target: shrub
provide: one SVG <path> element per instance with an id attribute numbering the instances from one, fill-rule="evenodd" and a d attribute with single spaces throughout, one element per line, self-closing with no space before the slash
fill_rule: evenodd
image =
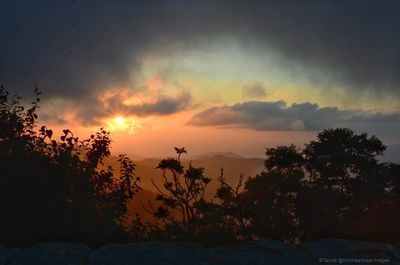
<path id="1" fill-rule="evenodd" d="M 125 233 L 121 227 L 121 223 L 127 212 L 126 203 L 138 188 L 138 180 L 134 174 L 135 165 L 123 154 L 119 159 L 121 166 L 121 175 L 116 177 L 111 167 L 105 170 L 99 170 L 99 166 L 105 157 L 110 156 L 110 142 L 109 133 L 102 129 L 88 139 L 81 140 L 68 129 L 64 130 L 59 142 L 53 139 L 53 131 L 44 126 L 37 130 L 37 122 L 38 116 L 36 112 L 39 107 L 40 93 L 35 87 L 36 98 L 28 109 L 21 105 L 18 97 L 10 97 L 7 91 L 1 86 L 0 91 L 0 207 L 1 216 L 0 221 L 0 241 L 9 244 L 23 244 L 39 241 L 73 241 L 86 242 L 93 245 L 124 239 Z"/>

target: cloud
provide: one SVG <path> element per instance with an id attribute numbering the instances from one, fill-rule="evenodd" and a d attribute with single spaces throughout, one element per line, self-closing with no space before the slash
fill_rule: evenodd
<path id="1" fill-rule="evenodd" d="M 68 122 L 63 116 L 62 118 L 62 114 L 58 114 L 52 113 L 52 115 L 50 115 L 46 113 L 41 113 L 40 116 L 40 120 L 43 122 L 53 122 L 59 125 L 64 125 L 68 124 Z"/>
<path id="2" fill-rule="evenodd" d="M 186 109 L 191 105 L 191 96 L 190 92 L 184 91 L 177 93 L 168 95 L 159 93 L 147 95 L 145 94 L 134 92 L 129 92 L 125 90 L 120 91 L 116 91 L 109 92 L 102 96 L 94 99 L 89 104 L 86 102 L 81 105 L 80 109 L 76 112 L 75 116 L 77 120 L 86 125 L 101 124 L 102 119 L 115 115 L 133 116 L 140 117 L 144 117 L 153 115 L 160 116 L 168 115 L 176 113 Z"/>
<path id="3" fill-rule="evenodd" d="M 191 107 L 192 103 L 192 97 L 190 92 L 184 91 L 166 94 L 158 91 L 151 93 L 136 92 L 128 89 L 118 89 L 104 92 L 98 96 L 87 97 L 77 102 L 77 100 L 64 100 L 54 104 L 47 104 L 43 107 L 47 111 L 40 114 L 40 119 L 45 122 L 52 122 L 60 124 L 77 123 L 86 126 L 103 126 L 106 118 L 113 118 L 117 116 L 130 117 L 165 116 L 179 112 Z"/>
<path id="4" fill-rule="evenodd" d="M 188 92 L 183 92 L 179 94 L 174 96 L 161 96 L 157 98 L 152 102 L 146 102 L 142 104 L 129 105 L 124 108 L 128 111 L 127 112 L 137 116 L 160 115 L 167 115 L 172 114 L 185 109 L 190 105 L 191 101 L 191 94 Z"/>
<path id="5" fill-rule="evenodd" d="M 399 32 L 400 20 L 398 13 L 400 2 L 396 1 L 320 1 L 206 1 L 104 1 L 53 1 L 49 0 L 35 1 L 1 1 L 0 6 L 2 13 L 0 32 L 3 40 L 0 44 L 0 82 L 10 88 L 26 94 L 36 83 L 44 90 L 49 98 L 60 97 L 75 99 L 90 97 L 111 88 L 129 85 L 135 81 L 135 73 L 141 69 L 142 58 L 149 54 L 167 54 L 186 49 L 195 49 L 206 43 L 216 42 L 226 37 L 247 49 L 251 46 L 258 46 L 262 58 L 263 49 L 272 50 L 281 56 L 287 63 L 322 73 L 322 75 L 311 75 L 306 77 L 318 84 L 329 83 L 345 86 L 350 90 L 364 91 L 378 95 L 385 93 L 399 98 L 400 68 L 400 36 Z"/>
<path id="6" fill-rule="evenodd" d="M 277 130 L 286 131 L 316 131 L 328 128 L 342 127 L 346 127 L 369 132 L 376 132 L 381 134 L 398 135 L 400 132 L 400 113 L 394 113 L 388 114 L 355 110 L 341 110 L 335 107 L 321 107 L 316 104 L 307 103 L 293 104 L 288 106 L 284 101 L 271 102 L 263 101 L 251 101 L 243 103 L 238 103 L 234 105 L 209 108 L 194 115 L 189 122 L 190 125 L 201 126 L 242 127 L 260 131 L 273 131 Z"/>
<path id="7" fill-rule="evenodd" d="M 242 94 L 243 98 L 248 99 L 256 99 L 265 98 L 268 94 L 268 93 L 265 87 L 260 83 L 256 83 L 251 85 L 245 86 L 242 89 Z"/>

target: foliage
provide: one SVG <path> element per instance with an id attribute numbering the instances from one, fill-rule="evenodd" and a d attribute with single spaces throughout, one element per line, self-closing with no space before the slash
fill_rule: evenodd
<path id="1" fill-rule="evenodd" d="M 187 152 L 185 148 L 174 148 L 177 154 L 177 158 L 169 158 L 161 160 L 157 167 L 162 173 L 162 177 L 164 181 L 162 188 L 157 186 L 152 179 L 152 183 L 159 193 L 155 199 L 161 201 L 163 205 L 155 209 L 149 204 L 150 209 L 144 208 L 164 223 L 165 228 L 162 232 L 159 228 L 155 231 L 159 232 L 161 237 L 174 239 L 191 237 L 195 234 L 196 222 L 201 218 L 198 206 L 204 203 L 204 195 L 206 187 L 211 180 L 203 175 L 204 168 L 198 167 L 193 167 L 191 162 L 186 169 L 182 164 L 181 155 Z"/>
<path id="2" fill-rule="evenodd" d="M 267 149 L 267 156 L 266 163 L 268 171 L 255 178 L 265 178 L 265 175 L 278 174 L 283 175 L 267 185 L 275 193 L 270 200 L 279 201 L 281 194 L 292 195 L 291 200 L 281 202 L 278 207 L 290 216 L 284 220 L 294 220 L 293 225 L 289 226 L 295 233 L 290 237 L 302 240 L 308 240 L 326 237 L 345 237 L 370 240 L 394 241 L 400 239 L 400 226 L 392 227 L 391 236 L 386 232 L 373 236 L 369 229 L 371 228 L 371 222 L 376 223 L 372 217 L 378 211 L 385 211 L 384 215 L 389 216 L 399 205 L 394 187 L 397 185 L 399 173 L 398 166 L 392 163 L 383 163 L 379 161 L 378 156 L 383 154 L 386 148 L 380 140 L 374 136 L 370 137 L 365 133 L 357 134 L 349 129 L 340 128 L 325 130 L 318 134 L 317 141 L 312 141 L 302 150 L 297 150 L 294 146 L 273 148 Z M 375 226 L 375 230 L 384 231 L 388 229 L 383 226 Z M 283 220 L 278 220 L 275 224 L 277 228 L 283 224 Z M 251 193 L 255 192 L 255 188 L 247 187 Z M 381 223 L 390 222 L 387 218 Z M 284 234 L 278 232 L 285 240 Z M 276 213 L 271 215 L 276 218 Z"/>
<path id="3" fill-rule="evenodd" d="M 399 179 L 400 165 L 388 162 L 380 162 L 379 157 L 385 150 L 383 143 L 376 136 L 369 137 L 366 133 L 358 134 L 348 129 L 339 128 L 325 130 L 319 133 L 316 141 L 312 141 L 302 150 L 293 145 L 267 148 L 265 164 L 266 170 L 254 177 L 250 177 L 243 184 L 243 175 L 240 176 L 238 186 L 234 188 L 226 183 L 222 170 L 218 179 L 220 186 L 216 195 L 217 202 L 200 199 L 190 205 L 195 218 L 178 220 L 174 219 L 167 226 L 152 230 L 170 240 L 182 239 L 178 235 L 182 235 L 182 228 L 190 224 L 190 234 L 187 238 L 213 244 L 234 242 L 264 238 L 270 238 L 292 242 L 304 241 L 326 237 L 343 237 L 367 240 L 375 240 L 395 242 L 400 240 L 400 203 L 400 183 Z M 160 189 L 159 199 L 165 204 L 153 213 L 161 219 L 168 219 L 170 209 L 174 209 L 183 202 L 181 196 L 191 190 L 181 190 L 181 186 L 167 180 L 164 172 L 169 171 L 186 179 L 190 176 L 184 171 L 179 158 L 180 152 L 177 159 L 167 159 L 160 162 L 159 168 L 163 169 L 164 187 L 169 193 L 165 195 Z M 195 170 L 200 181 L 203 177 L 202 168 Z M 198 191 L 204 194 L 205 184 Z"/>
<path id="4" fill-rule="evenodd" d="M 110 167 L 104 170 L 99 170 L 99 166 L 110 153 L 110 142 L 109 133 L 102 129 L 88 139 L 80 140 L 68 129 L 63 130 L 63 134 L 57 142 L 53 137 L 53 131 L 44 126 L 37 130 L 37 124 L 40 92 L 35 88 L 36 98 L 28 109 L 21 105 L 18 97 L 10 97 L 7 91 L 1 86 L 0 91 L 0 170 L 1 174 L 0 181 L 0 242 L 12 244 L 23 244 L 35 241 L 43 241 L 62 240 L 86 242 L 93 245 L 109 241 L 122 240 L 124 232 L 120 225 L 127 213 L 126 202 L 133 197 L 134 193 L 138 188 L 138 180 L 134 175 L 135 166 L 125 155 L 120 156 L 121 174 L 118 178 Z"/>

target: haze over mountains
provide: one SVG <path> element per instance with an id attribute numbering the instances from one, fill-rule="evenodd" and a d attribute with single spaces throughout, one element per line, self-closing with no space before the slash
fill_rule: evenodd
<path id="1" fill-rule="evenodd" d="M 204 175 L 212 179 L 206 190 L 205 198 L 209 200 L 213 200 L 219 185 L 217 178 L 220 176 L 220 169 L 224 168 L 224 176 L 229 184 L 233 186 L 237 186 L 241 173 L 245 179 L 255 176 L 264 170 L 264 158 L 247 158 L 233 152 L 227 152 L 211 152 L 198 155 L 194 155 L 186 154 L 182 156 L 182 162 L 186 168 L 191 162 L 193 167 L 204 167 Z M 130 215 L 127 222 L 128 223 L 134 218 L 136 213 L 140 214 L 141 219 L 148 222 L 155 222 L 156 220 L 150 213 L 143 209 L 142 203 L 148 209 L 150 209 L 149 202 L 154 209 L 162 204 L 154 199 L 158 192 L 152 181 L 160 188 L 163 189 L 163 181 L 160 169 L 155 169 L 162 158 L 143 158 L 139 156 L 130 155 L 136 165 L 136 175 L 141 178 L 141 190 L 128 205 Z M 400 145 L 389 145 L 385 154 L 382 158 L 383 161 L 399 162 Z M 119 171 L 118 157 L 114 156 L 110 156 L 105 160 L 104 167 L 111 166 L 114 168 L 118 177 Z"/>
<path id="2" fill-rule="evenodd" d="M 245 179 L 260 173 L 264 168 L 264 159 L 260 158 L 246 158 L 232 152 L 211 152 L 205 154 L 193 156 L 183 156 L 182 159 L 184 166 L 187 167 L 191 162 L 193 167 L 204 167 L 204 175 L 212 179 L 207 188 L 205 195 L 206 199 L 213 199 L 214 196 L 220 184 L 217 179 L 220 175 L 220 169 L 224 168 L 224 176 L 228 184 L 236 186 L 242 173 Z M 142 204 L 146 205 L 146 208 L 150 208 L 149 203 L 156 209 L 161 204 L 154 199 L 157 194 L 157 190 L 152 183 L 152 179 L 158 187 L 162 189 L 163 185 L 162 172 L 156 168 L 162 158 L 149 158 L 138 161 L 134 161 L 136 165 L 136 176 L 140 176 L 142 190 L 134 196 L 133 200 L 128 205 L 130 216 L 128 219 L 128 223 L 134 218 L 136 213 L 140 214 L 142 220 L 150 222 L 155 222 L 155 218 L 149 213 L 144 210 Z M 104 167 L 111 166 L 114 168 L 118 177 L 119 171 L 118 157 L 114 156 L 109 156 L 104 162 Z"/>
<path id="3" fill-rule="evenodd" d="M 210 158 L 216 156 L 221 156 L 229 158 L 245 159 L 254 158 L 265 159 L 265 156 L 255 157 L 251 157 L 242 155 L 235 152 L 229 151 L 215 151 L 206 153 L 191 155 L 193 154 L 187 154 L 182 157 L 182 160 L 197 160 L 206 158 Z M 381 157 L 382 161 L 389 161 L 393 162 L 398 163 L 400 162 L 400 144 L 387 144 L 387 148 L 383 156 Z M 143 161 L 150 159 L 154 159 L 159 161 L 167 156 L 144 157 L 146 156 L 135 154 L 128 154 L 129 157 L 134 161 L 139 164 Z M 303 147 L 302 145 L 298 145 L 299 147 Z M 276 147 L 274 146 L 266 146 L 269 147 Z"/>
<path id="4" fill-rule="evenodd" d="M 182 160 L 185 167 L 190 163 L 195 167 L 204 167 L 204 175 L 212 179 L 210 184 L 206 193 L 206 198 L 211 198 L 215 192 L 219 185 L 217 179 L 220 174 L 220 169 L 224 168 L 224 176 L 229 184 L 235 185 L 237 182 L 241 174 L 243 174 L 245 179 L 251 176 L 254 176 L 259 173 L 264 169 L 264 159 L 260 158 L 245 158 L 237 154 L 230 152 L 213 152 L 195 156 L 182 157 Z M 147 158 L 140 161 L 134 161 L 136 165 L 136 175 L 141 178 L 141 187 L 146 190 L 156 192 L 157 190 L 152 183 L 152 179 L 158 187 L 162 187 L 161 171 L 156 168 L 161 159 L 159 158 Z M 118 157 L 112 156 L 105 160 L 105 166 L 111 165 L 118 173 L 119 169 L 117 158 Z"/>
<path id="5" fill-rule="evenodd" d="M 243 174 L 245 179 L 251 176 L 253 177 L 257 174 L 264 170 L 264 158 L 248 158 L 233 152 L 227 151 L 229 152 L 212 152 L 196 155 L 185 154 L 181 157 L 184 166 L 187 167 L 191 162 L 194 167 L 204 167 L 204 175 L 212 179 L 205 196 L 210 199 L 214 194 L 219 184 L 217 179 L 220 174 L 220 169 L 224 168 L 224 176 L 229 184 L 234 185 L 236 184 L 241 174 Z M 161 171 L 156 168 L 159 162 L 166 157 L 148 158 L 142 158 L 141 156 L 129 155 L 136 165 L 136 175 L 141 177 L 141 187 L 146 190 L 154 192 L 158 192 L 152 183 L 152 179 L 158 186 L 162 187 Z M 382 161 L 400 162 L 400 145 L 388 145 L 386 152 L 381 158 Z M 109 165 L 113 167 L 118 174 L 119 170 L 118 157 L 114 156 L 111 156 L 105 159 L 105 167 Z"/>

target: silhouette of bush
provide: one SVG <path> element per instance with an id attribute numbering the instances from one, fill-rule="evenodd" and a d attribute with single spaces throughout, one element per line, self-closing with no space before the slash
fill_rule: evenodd
<path id="1" fill-rule="evenodd" d="M 161 201 L 162 205 L 155 210 L 151 204 L 147 206 L 143 205 L 143 207 L 157 218 L 163 223 L 163 229 L 148 225 L 146 230 L 150 231 L 150 236 L 160 239 L 171 240 L 190 240 L 196 238 L 196 229 L 198 220 L 201 218 L 200 212 L 198 209 L 201 204 L 205 203 L 204 198 L 206 187 L 211 180 L 203 175 L 204 168 L 198 167 L 193 167 L 191 162 L 186 169 L 182 164 L 181 159 L 181 155 L 187 152 L 185 148 L 174 148 L 177 154 L 177 158 L 169 158 L 161 160 L 156 168 L 160 169 L 162 173 L 163 182 L 163 187 L 158 187 L 152 179 L 152 182 L 158 193 L 156 200 Z M 133 226 L 138 227 L 140 220 L 136 219 Z M 141 225 L 142 229 L 147 226 Z"/>
<path id="2" fill-rule="evenodd" d="M 35 87 L 36 98 L 27 109 L 19 103 L 20 97 L 10 97 L 7 91 L 1 86 L 0 91 L 0 207 L 1 216 L 0 221 L 0 242 L 9 244 L 18 245 L 30 243 L 37 241 L 77 241 L 97 245 L 101 243 L 122 240 L 126 236 L 121 224 L 127 212 L 126 201 L 131 199 L 138 187 L 138 178 L 134 176 L 135 165 L 124 155 L 120 156 L 121 173 L 118 178 L 110 167 L 104 170 L 99 170 L 99 166 L 105 157 L 110 155 L 110 142 L 109 133 L 102 129 L 88 139 L 80 140 L 68 129 L 64 130 L 60 141 L 53 140 L 53 131 L 44 126 L 38 129 L 36 123 L 39 116 L 35 113 L 39 107 L 40 93 Z"/>

